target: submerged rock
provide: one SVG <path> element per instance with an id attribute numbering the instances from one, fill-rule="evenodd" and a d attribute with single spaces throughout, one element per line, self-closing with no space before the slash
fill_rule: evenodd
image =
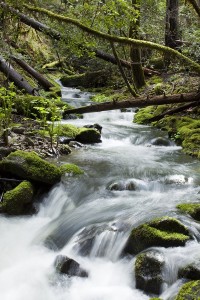
<path id="1" fill-rule="evenodd" d="M 136 288 L 140 289 L 147 293 L 154 294 L 160 294 L 163 281 L 162 274 L 162 270 L 164 263 L 164 258 L 161 254 L 160 252 L 152 250 L 138 255 L 135 262 L 135 272 L 136 284 Z"/>
<path id="2" fill-rule="evenodd" d="M 56 258 L 55 262 L 54 264 L 57 272 L 61 274 L 65 274 L 71 277 L 72 276 L 84 277 L 88 277 L 88 275 L 87 271 L 86 271 L 81 268 L 79 263 L 72 259 L 66 256 L 60 255 L 59 254 Z"/>
<path id="3" fill-rule="evenodd" d="M 200 299 L 200 280 L 196 281 L 191 281 L 184 284 L 181 288 L 178 294 L 175 299 L 176 300 L 196 300 Z"/>
<path id="4" fill-rule="evenodd" d="M 181 204 L 177 205 L 177 208 L 181 211 L 188 214 L 195 219 L 195 220 L 200 221 L 200 204 L 198 203 L 184 203 L 186 204 Z"/>
<path id="5" fill-rule="evenodd" d="M 200 280 L 200 263 L 198 264 L 194 264 L 196 263 L 192 264 L 180 269 L 178 272 L 178 277 L 181 278 L 185 278 L 191 280 Z"/>
<path id="6" fill-rule="evenodd" d="M 162 137 L 158 137 L 154 139 L 152 139 L 150 143 L 153 145 L 158 146 L 170 146 L 171 144 L 171 142 L 167 139 Z"/>
<path id="7" fill-rule="evenodd" d="M 6 192 L 3 196 L 3 200 L 0 204 L 0 208 L 1 212 L 6 213 L 10 215 L 17 215 L 29 213 L 32 209 L 33 198 L 34 194 L 34 190 L 33 186 L 30 182 L 26 181 L 22 181 L 18 186 L 11 190 Z"/>
<path id="8" fill-rule="evenodd" d="M 150 222 L 144 224 L 137 227 L 132 230 L 124 250 L 125 253 L 136 254 L 150 247 L 173 247 L 184 246 L 190 238 L 188 229 L 180 222 L 174 218 L 168 217 L 163 217 L 161 218 L 157 218 Z"/>
<path id="9" fill-rule="evenodd" d="M 115 191 L 121 191 L 126 190 L 135 191 L 136 189 L 136 185 L 134 181 L 128 180 L 130 181 L 125 182 L 121 181 L 112 183 L 108 186 L 108 190 Z"/>

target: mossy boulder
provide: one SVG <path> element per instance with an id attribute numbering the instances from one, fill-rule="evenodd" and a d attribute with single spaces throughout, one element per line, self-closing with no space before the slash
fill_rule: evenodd
<path id="1" fill-rule="evenodd" d="M 84 144 L 97 143 L 101 142 L 101 135 L 100 131 L 96 128 L 89 128 L 83 127 L 79 128 L 73 125 L 69 124 L 65 124 L 58 127 L 58 135 L 64 137 L 68 137 L 70 142 L 71 138 L 72 139 Z"/>
<path id="2" fill-rule="evenodd" d="M 18 215 L 30 212 L 30 211 L 32 207 L 34 193 L 34 189 L 32 184 L 31 183 L 27 181 L 22 181 L 18 186 L 11 190 L 6 192 L 3 196 L 3 200 L 0 204 L 0 208 L 1 212 L 6 213 L 12 215 Z"/>
<path id="3" fill-rule="evenodd" d="M 192 264 L 180 269 L 179 269 L 178 273 L 178 277 L 181 278 L 185 278 L 191 280 L 200 280 L 200 263 L 198 264 Z"/>
<path id="4" fill-rule="evenodd" d="M 79 131 L 80 132 L 76 135 L 75 140 L 81 143 L 85 144 L 96 143 L 100 143 L 101 141 L 101 136 L 100 132 L 96 129 L 92 128 L 80 128 Z"/>
<path id="5" fill-rule="evenodd" d="M 150 222 L 139 226 L 133 229 L 131 232 L 125 247 L 124 252 L 131 254 L 136 254 L 150 247 L 173 247 L 184 246 L 185 244 L 190 238 L 188 229 L 180 222 L 174 218 L 168 217 L 163 217 L 161 218 L 157 218 Z"/>
<path id="6" fill-rule="evenodd" d="M 200 221 L 200 204 L 198 203 L 185 203 L 177 205 L 177 208 L 181 211 L 188 214 L 195 219 L 195 220 Z"/>
<path id="7" fill-rule="evenodd" d="M 69 276 L 69 277 L 73 276 L 84 277 L 88 277 L 88 273 L 80 267 L 80 264 L 74 260 L 66 256 L 60 255 L 59 254 L 56 258 L 55 262 L 54 264 L 57 272 L 61 274 L 65 274 Z"/>
<path id="8" fill-rule="evenodd" d="M 200 299 L 200 280 L 196 281 L 191 281 L 184 284 L 181 288 L 178 294 L 175 299 L 176 300 L 196 300 Z"/>
<path id="9" fill-rule="evenodd" d="M 80 175 L 84 173 L 85 172 L 76 165 L 74 164 L 65 164 L 61 166 L 60 165 L 60 170 L 62 175 L 68 174 L 69 175 Z"/>
<path id="10" fill-rule="evenodd" d="M 60 179 L 62 174 L 60 168 L 42 159 L 34 152 L 27 152 L 19 150 L 10 154 L 0 162 L 0 168 L 1 172 L 11 174 L 19 178 L 30 180 L 37 182 L 44 183 L 50 185 L 57 183 Z"/>
<path id="11" fill-rule="evenodd" d="M 164 263 L 164 257 L 157 251 L 147 251 L 149 252 L 142 253 L 137 256 L 135 263 L 135 270 L 136 288 L 140 289 L 147 293 L 154 294 L 160 294 L 163 281 L 162 274 L 162 270 Z"/>

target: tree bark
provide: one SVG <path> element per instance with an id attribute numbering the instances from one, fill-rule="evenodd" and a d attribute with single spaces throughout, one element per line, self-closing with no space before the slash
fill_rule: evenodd
<path id="1" fill-rule="evenodd" d="M 30 66 L 24 61 L 14 56 L 11 56 L 11 60 L 12 59 L 21 67 L 26 71 L 33 77 L 37 80 L 40 85 L 47 91 L 51 90 L 49 89 L 55 86 L 50 82 L 42 75 L 33 68 Z"/>
<path id="2" fill-rule="evenodd" d="M 179 4 L 179 0 L 166 0 L 166 16 L 165 39 L 165 45 L 174 49 L 178 49 L 179 47 L 179 46 L 176 41 L 177 40 L 179 39 L 179 29 L 178 18 Z"/>
<path id="3" fill-rule="evenodd" d="M 38 95 L 38 93 L 35 89 L 34 87 L 30 86 L 28 82 L 16 71 L 14 69 L 10 64 L 5 61 L 3 57 L 0 56 L 0 70 L 8 79 L 10 81 L 14 82 L 15 85 L 19 88 L 24 90 L 29 94 L 34 95 Z"/>
<path id="4" fill-rule="evenodd" d="M 191 4 L 198 15 L 200 18 L 200 1 L 198 0 L 197 1 L 197 2 L 194 0 L 189 0 L 187 1 Z"/>
<path id="5" fill-rule="evenodd" d="M 136 98 L 138 99 L 133 99 L 122 101 L 113 100 L 112 102 L 108 102 L 86 106 L 81 107 L 67 110 L 64 113 L 64 115 L 70 114 L 77 113 L 79 114 L 96 112 L 113 110 L 127 108 L 139 107 L 138 108 L 156 105 L 170 104 L 181 103 L 187 102 L 200 101 L 200 93 L 188 93 L 186 94 L 177 94 L 169 96 L 156 96 L 151 99 L 142 97 Z"/>
<path id="6" fill-rule="evenodd" d="M 132 71 L 133 81 L 136 87 L 136 88 L 140 88 L 144 86 L 145 84 L 144 72 L 143 71 L 141 61 L 141 49 L 132 45 L 130 47 L 130 53 L 131 67 Z M 139 39 L 139 32 L 138 32 L 140 25 L 140 0 L 132 0 L 132 6 L 137 12 L 138 10 L 138 16 L 136 20 L 131 22 L 129 30 L 129 38 Z"/>

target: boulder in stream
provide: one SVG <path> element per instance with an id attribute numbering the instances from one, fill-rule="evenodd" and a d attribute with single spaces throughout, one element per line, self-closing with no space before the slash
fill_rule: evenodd
<path id="1" fill-rule="evenodd" d="M 72 276 L 84 277 L 88 277 L 88 275 L 87 271 L 86 271 L 81 268 L 79 263 L 72 259 L 66 256 L 60 255 L 59 254 L 56 258 L 55 262 L 54 264 L 57 272 L 61 274 L 65 274 L 71 277 Z"/>
<path id="2" fill-rule="evenodd" d="M 166 138 L 161 137 L 157 137 L 157 138 L 152 139 L 150 143 L 152 144 L 150 145 L 159 146 L 170 146 L 171 144 L 171 142 Z"/>
<path id="3" fill-rule="evenodd" d="M 177 205 L 177 208 L 181 211 L 188 214 L 195 219 L 195 220 L 200 221 L 200 204 L 198 203 L 185 203 Z"/>
<path id="4" fill-rule="evenodd" d="M 61 177 L 61 171 L 58 167 L 53 164 L 48 162 L 41 158 L 34 152 L 27 152 L 18 150 L 10 154 L 0 162 L 0 166 L 1 172 L 11 174 L 18 177 L 23 179 L 32 180 L 36 182 L 45 183 L 49 185 L 53 185 L 59 181 Z"/>
<path id="5" fill-rule="evenodd" d="M 177 219 L 169 217 L 164 217 L 160 218 L 157 218 L 147 223 L 141 225 L 137 227 L 132 230 L 129 237 L 123 253 L 136 254 L 150 247 L 173 247 L 184 246 L 190 238 L 188 229 L 180 222 Z"/>
<path id="6" fill-rule="evenodd" d="M 160 252 L 152 250 L 151 251 L 145 252 L 138 255 L 135 262 L 135 270 L 136 288 L 140 289 L 147 293 L 158 295 L 160 294 L 163 281 L 162 274 L 162 270 L 164 263 L 164 258 L 163 256 Z"/>
<path id="7" fill-rule="evenodd" d="M 195 263 L 188 265 L 180 269 L 179 269 L 178 273 L 178 277 L 181 278 L 183 278 L 191 280 L 200 280 L 200 262 L 196 263 L 198 264 Z"/>
<path id="8" fill-rule="evenodd" d="M 80 132 L 76 135 L 75 140 L 81 143 L 86 144 L 97 143 L 101 143 L 101 136 L 100 132 L 96 129 L 92 128 L 80 128 L 79 131 Z"/>
<path id="9" fill-rule="evenodd" d="M 178 294 L 175 299 L 176 300 L 196 300 L 200 299 L 200 280 L 196 280 L 198 281 L 191 281 L 184 284 L 181 288 Z"/>
<path id="10" fill-rule="evenodd" d="M 11 215 L 17 215 L 26 214 L 32 211 L 32 206 L 34 193 L 34 189 L 32 184 L 30 182 L 26 181 L 22 181 L 18 186 L 11 190 L 6 192 L 3 196 L 2 202 L 0 204 L 0 208 L 1 212 Z"/>

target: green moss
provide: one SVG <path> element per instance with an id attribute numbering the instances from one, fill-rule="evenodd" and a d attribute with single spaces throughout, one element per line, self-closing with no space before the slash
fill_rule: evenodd
<path id="1" fill-rule="evenodd" d="M 0 162 L 0 167 L 3 172 L 10 173 L 19 177 L 23 179 L 28 179 L 49 184 L 54 184 L 59 181 L 61 176 L 61 172 L 59 168 L 52 164 L 42 159 L 34 152 L 27 152 L 19 150 L 14 152 L 13 152 Z"/>
<path id="2" fill-rule="evenodd" d="M 190 239 L 187 228 L 174 218 L 163 217 L 163 218 L 154 219 L 154 220 L 148 223 L 141 225 L 138 227 L 133 229 L 129 237 L 127 244 L 125 248 L 125 252 L 132 254 L 136 254 L 150 247 L 157 246 L 165 247 L 169 247 L 184 246 L 186 242 Z"/>
<path id="3" fill-rule="evenodd" d="M 4 212 L 13 215 L 17 215 L 23 213 L 24 209 L 25 209 L 25 205 L 32 202 L 34 191 L 33 192 L 33 187 L 31 183 L 27 181 L 23 181 L 15 188 L 11 190 L 6 192 L 3 197 L 3 201 L 0 205 L 0 207 L 3 211 Z"/>
<path id="4" fill-rule="evenodd" d="M 60 167 L 60 168 L 62 175 L 67 174 L 65 173 L 72 175 L 80 175 L 84 173 L 84 171 L 80 169 L 77 165 L 73 164 L 65 164 Z"/>
<path id="5" fill-rule="evenodd" d="M 76 136 L 79 132 L 79 128 L 71 124 L 65 124 L 63 125 L 63 124 L 61 125 L 55 129 L 59 135 L 60 136 L 67 136 L 73 138 L 77 137 Z"/>
<path id="6" fill-rule="evenodd" d="M 181 288 L 178 294 L 175 299 L 176 300 L 196 300 L 200 299 L 200 280 L 196 280 L 198 281 L 191 281 L 184 284 Z"/>
<path id="7" fill-rule="evenodd" d="M 198 203 L 183 203 L 185 204 L 181 204 L 177 205 L 177 208 L 183 212 L 188 214 L 194 218 L 196 220 L 200 221 L 200 204 Z"/>
<path id="8" fill-rule="evenodd" d="M 134 118 L 134 122 L 138 123 L 139 124 L 144 124 L 148 123 L 148 120 L 153 117 L 154 108 L 151 106 L 148 107 L 140 109 L 139 110 L 135 115 Z"/>

